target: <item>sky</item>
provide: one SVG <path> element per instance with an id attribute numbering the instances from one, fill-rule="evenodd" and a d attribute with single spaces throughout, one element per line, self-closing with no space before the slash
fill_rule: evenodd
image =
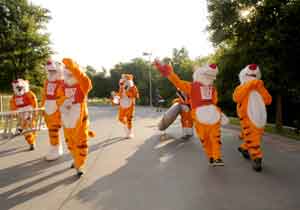
<path id="1" fill-rule="evenodd" d="M 82 66 L 90 65 L 97 69 L 113 67 L 117 63 L 130 61 L 131 59 L 142 56 L 143 52 L 150 52 L 153 56 L 150 58 L 170 56 L 173 48 L 187 47 L 191 58 L 208 55 L 213 52 L 213 48 L 208 39 L 208 33 L 204 31 L 208 23 L 207 16 L 206 0 L 72 0 L 31 0 L 32 3 L 46 8 L 50 10 L 51 19 L 46 30 L 50 33 L 52 48 L 56 53 L 53 59 L 60 59 L 64 57 L 69 57 L 74 59 Z"/>

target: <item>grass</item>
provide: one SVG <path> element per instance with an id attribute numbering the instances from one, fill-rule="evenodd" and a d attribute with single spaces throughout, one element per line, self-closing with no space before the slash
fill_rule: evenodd
<path id="1" fill-rule="evenodd" d="M 265 127 L 265 132 L 273 134 L 275 134 L 290 138 L 298 140 L 300 140 L 300 134 L 297 134 L 293 128 L 287 127 L 283 127 L 281 130 L 277 130 L 274 124 L 267 124 Z M 240 123 L 238 118 L 230 117 L 230 124 L 240 126 Z"/>

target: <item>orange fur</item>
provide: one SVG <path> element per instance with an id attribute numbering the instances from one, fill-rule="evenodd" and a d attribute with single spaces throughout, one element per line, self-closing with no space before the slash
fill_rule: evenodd
<path id="1" fill-rule="evenodd" d="M 82 95 L 82 101 L 78 102 L 74 101 L 73 105 L 74 104 L 79 104 L 80 108 L 80 112 L 77 120 L 76 118 L 76 123 L 74 127 L 67 127 L 64 124 L 64 131 L 66 142 L 71 153 L 74 161 L 74 165 L 77 169 L 85 165 L 88 153 L 88 146 L 87 142 L 89 137 L 96 135 L 89 130 L 88 110 L 87 105 L 87 96 L 89 91 L 91 90 L 92 86 L 90 79 L 82 72 L 80 70 L 79 66 L 74 62 L 71 59 L 65 58 L 63 62 L 68 70 L 72 73 L 73 77 L 78 81 L 79 86 L 76 90 L 74 94 L 81 91 Z M 70 99 L 66 94 L 67 87 L 64 87 L 64 97 L 58 101 L 62 105 L 66 99 Z M 62 122 L 64 122 L 62 117 Z M 64 114 L 62 111 L 62 115 Z"/>
<path id="2" fill-rule="evenodd" d="M 132 129 L 132 121 L 135 109 L 135 105 L 136 101 L 139 97 L 139 93 L 137 88 L 134 84 L 133 86 L 128 88 L 129 89 L 125 89 L 124 86 L 120 86 L 119 90 L 117 94 L 120 98 L 120 102 L 119 109 L 118 118 L 121 123 L 125 125 L 128 129 Z M 122 77 L 123 78 L 127 81 L 129 81 L 133 82 L 133 75 L 127 74 L 123 74 Z M 128 107 L 123 104 L 121 100 L 125 101 L 126 100 L 129 105 Z"/>
<path id="3" fill-rule="evenodd" d="M 35 95 L 32 91 L 28 91 L 30 92 L 26 92 L 22 97 L 14 95 L 11 99 L 10 102 L 10 109 L 14 111 L 18 110 L 22 110 L 21 109 L 17 104 L 16 101 L 18 97 L 23 103 L 24 101 L 23 106 L 30 106 L 34 109 L 35 108 L 37 108 L 37 99 Z M 24 135 L 24 136 L 28 144 L 33 145 L 31 144 L 35 144 L 36 138 L 36 134 L 35 132 L 31 132 Z M 26 118 L 25 120 L 24 117 L 20 116 L 21 125 L 20 125 L 22 129 L 26 129 L 30 126 L 35 124 L 35 120 L 34 119 L 30 119 L 34 121 L 33 122 L 29 122 Z"/>
<path id="4" fill-rule="evenodd" d="M 46 124 L 48 128 L 48 132 L 50 143 L 51 145 L 55 146 L 59 144 L 59 130 L 61 127 L 61 119 L 60 112 L 59 112 L 57 100 L 59 100 L 59 98 L 63 96 L 63 86 L 62 88 L 63 82 L 61 81 L 56 81 L 55 84 L 57 86 L 56 89 L 52 95 L 53 99 L 48 99 L 47 96 L 49 93 L 48 94 L 48 89 L 49 81 L 47 80 L 44 85 L 44 89 L 43 92 L 41 105 L 44 107 L 46 102 L 46 100 L 52 100 L 56 101 L 57 109 L 54 113 L 50 114 L 46 114 L 48 113 L 44 112 L 44 117 Z"/>
<path id="5" fill-rule="evenodd" d="M 196 132 L 203 146 L 204 151 L 205 151 L 208 158 L 219 159 L 221 158 L 221 149 L 220 128 L 220 121 L 212 125 L 204 124 L 199 121 L 196 116 L 196 109 L 192 109 L 191 113 Z M 171 81 L 173 85 L 182 91 L 186 94 L 191 98 L 192 86 L 192 82 L 185 81 L 180 79 L 173 71 L 171 71 L 168 76 L 167 78 Z M 217 95 L 217 91 L 214 91 L 212 97 L 212 102 L 215 106 L 217 103 L 218 99 Z M 219 112 L 220 111 L 221 114 L 221 112 L 218 107 Z"/>
<path id="6" fill-rule="evenodd" d="M 240 147 L 245 150 L 248 150 L 252 159 L 258 158 L 262 158 L 263 155 L 260 146 L 261 142 L 261 138 L 264 132 L 264 128 L 257 128 L 254 124 L 250 119 L 247 112 L 248 106 L 249 96 L 250 92 L 254 90 L 258 92 L 262 97 L 266 105 L 271 104 L 272 98 L 264 86 L 263 81 L 255 79 L 247 82 L 238 86 L 235 90 L 233 94 L 233 99 L 237 104 L 237 113 L 240 119 L 241 125 L 242 130 L 240 136 L 242 138 L 243 142 Z"/>

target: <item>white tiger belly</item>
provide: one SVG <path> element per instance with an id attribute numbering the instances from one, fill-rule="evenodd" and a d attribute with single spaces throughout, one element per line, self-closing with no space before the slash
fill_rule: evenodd
<path id="1" fill-rule="evenodd" d="M 129 108 L 132 104 L 132 99 L 128 98 L 130 97 L 124 96 L 126 97 L 122 97 L 120 100 L 120 106 L 123 108 Z"/>
<path id="2" fill-rule="evenodd" d="M 45 111 L 47 115 L 50 115 L 56 112 L 57 111 L 57 107 L 56 100 L 46 100 L 45 103 Z"/>
<path id="3" fill-rule="evenodd" d="M 249 117 L 249 118 L 254 125 L 259 128 L 263 128 L 266 124 L 267 120 L 267 116 L 266 107 L 262 97 L 257 91 L 251 91 L 249 97 L 248 102 L 247 113 Z"/>
<path id="4" fill-rule="evenodd" d="M 212 125 L 220 121 L 221 116 L 220 113 L 215 105 L 206 105 L 204 106 L 198 107 L 196 110 L 196 115 L 197 119 L 200 123 Z"/>
<path id="5" fill-rule="evenodd" d="M 75 104 L 72 104 L 70 109 L 67 109 L 62 106 L 61 109 L 61 119 L 63 124 L 65 128 L 75 128 L 77 123 L 80 118 L 81 111 L 81 107 L 79 103 Z"/>

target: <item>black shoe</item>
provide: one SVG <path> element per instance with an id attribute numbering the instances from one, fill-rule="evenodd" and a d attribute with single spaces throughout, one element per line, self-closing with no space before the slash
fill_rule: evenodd
<path id="1" fill-rule="evenodd" d="M 71 169 L 74 168 L 75 168 L 75 166 L 73 162 L 70 167 Z"/>
<path id="2" fill-rule="evenodd" d="M 29 148 L 29 151 L 31 151 L 35 150 L 35 144 L 31 144 Z"/>
<path id="3" fill-rule="evenodd" d="M 215 167 L 216 166 L 224 166 L 225 165 L 222 159 L 216 159 L 218 160 L 214 160 L 212 165 Z"/>
<path id="4" fill-rule="evenodd" d="M 209 158 L 209 163 L 211 166 L 214 162 L 214 159 L 213 158 Z"/>
<path id="5" fill-rule="evenodd" d="M 238 147 L 238 150 L 242 155 L 245 159 L 249 160 L 250 158 L 250 156 L 248 150 L 243 149 L 240 147 Z"/>
<path id="6" fill-rule="evenodd" d="M 84 170 L 79 168 L 78 170 L 77 168 L 77 175 L 79 178 L 83 176 L 85 172 L 84 171 Z"/>
<path id="7" fill-rule="evenodd" d="M 262 171 L 262 158 L 257 158 L 253 160 L 252 161 L 252 166 L 255 171 L 260 172 Z"/>

